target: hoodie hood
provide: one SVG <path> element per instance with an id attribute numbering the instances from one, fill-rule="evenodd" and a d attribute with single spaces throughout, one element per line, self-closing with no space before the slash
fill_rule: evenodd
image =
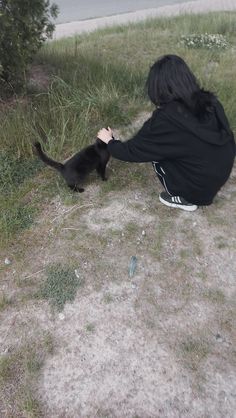
<path id="1" fill-rule="evenodd" d="M 222 146 L 233 139 L 233 133 L 230 128 L 228 120 L 226 116 L 222 105 L 212 93 L 206 92 L 203 90 L 198 91 L 192 97 L 193 106 L 191 111 L 184 104 L 179 101 L 173 101 L 163 106 L 163 116 L 169 120 L 173 124 L 181 129 L 187 130 L 201 140 L 210 144 Z"/>

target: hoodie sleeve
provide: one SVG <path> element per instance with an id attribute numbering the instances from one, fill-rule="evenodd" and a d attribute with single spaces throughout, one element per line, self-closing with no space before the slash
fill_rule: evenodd
<path id="1" fill-rule="evenodd" d="M 123 161 L 132 162 L 147 162 L 152 161 L 153 156 L 151 150 L 150 152 L 148 144 L 150 141 L 150 119 L 144 123 L 143 127 L 139 130 L 137 134 L 129 140 L 125 142 L 121 142 L 120 140 L 112 139 L 108 144 L 108 149 L 113 157 Z"/>
<path id="2" fill-rule="evenodd" d="M 173 133 L 176 132 L 176 127 L 173 127 L 161 114 L 162 112 L 158 110 L 154 112 L 152 117 L 146 121 L 142 127 L 137 133 L 136 135 L 129 140 L 125 142 L 113 139 L 108 144 L 108 150 L 113 157 L 126 162 L 145 162 L 160 161 L 166 158 L 177 158 L 181 153 L 181 145 L 177 143 L 174 139 Z"/>

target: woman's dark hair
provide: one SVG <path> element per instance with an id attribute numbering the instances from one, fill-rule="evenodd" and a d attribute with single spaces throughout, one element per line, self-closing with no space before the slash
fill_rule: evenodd
<path id="1" fill-rule="evenodd" d="M 211 105 L 214 95 L 201 89 L 196 78 L 186 63 L 181 57 L 174 55 L 166 55 L 159 58 L 151 67 L 146 84 L 149 98 L 156 106 L 165 104 L 174 100 L 178 100 L 185 104 L 193 113 L 196 113 L 196 97 L 200 95 L 201 97 L 201 106 L 203 105 L 205 112 L 208 105 Z"/>

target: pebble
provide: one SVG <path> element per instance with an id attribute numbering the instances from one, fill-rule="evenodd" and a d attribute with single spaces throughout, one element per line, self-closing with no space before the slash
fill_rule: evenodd
<path id="1" fill-rule="evenodd" d="M 219 342 L 223 342 L 223 339 L 219 333 L 217 333 L 216 336 L 216 340 Z"/>
<path id="2" fill-rule="evenodd" d="M 9 258 L 5 258 L 5 262 L 4 260 L 5 265 L 10 265 L 11 264 L 11 260 Z"/>
<path id="3" fill-rule="evenodd" d="M 75 272 L 75 276 L 79 279 L 80 277 L 79 272 L 76 268 L 74 271 Z"/>
<path id="4" fill-rule="evenodd" d="M 60 320 L 64 320 L 65 319 L 65 315 L 61 313 L 60 312 L 58 316 Z"/>
<path id="5" fill-rule="evenodd" d="M 2 356 L 9 353 L 10 351 L 10 347 L 6 347 L 6 348 L 1 351 L 3 352 L 0 352 L 1 357 Z"/>

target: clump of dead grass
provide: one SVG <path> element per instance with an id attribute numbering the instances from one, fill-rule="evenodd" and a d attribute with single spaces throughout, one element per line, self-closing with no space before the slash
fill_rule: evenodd
<path id="1" fill-rule="evenodd" d="M 198 371 L 202 363 L 210 352 L 210 348 L 209 343 L 206 339 L 203 338 L 189 336 L 181 342 L 179 348 L 183 358 L 184 365 L 194 372 Z"/>
<path id="2" fill-rule="evenodd" d="M 0 312 L 4 310 L 10 305 L 12 304 L 12 299 L 6 296 L 4 292 L 0 292 Z"/>

